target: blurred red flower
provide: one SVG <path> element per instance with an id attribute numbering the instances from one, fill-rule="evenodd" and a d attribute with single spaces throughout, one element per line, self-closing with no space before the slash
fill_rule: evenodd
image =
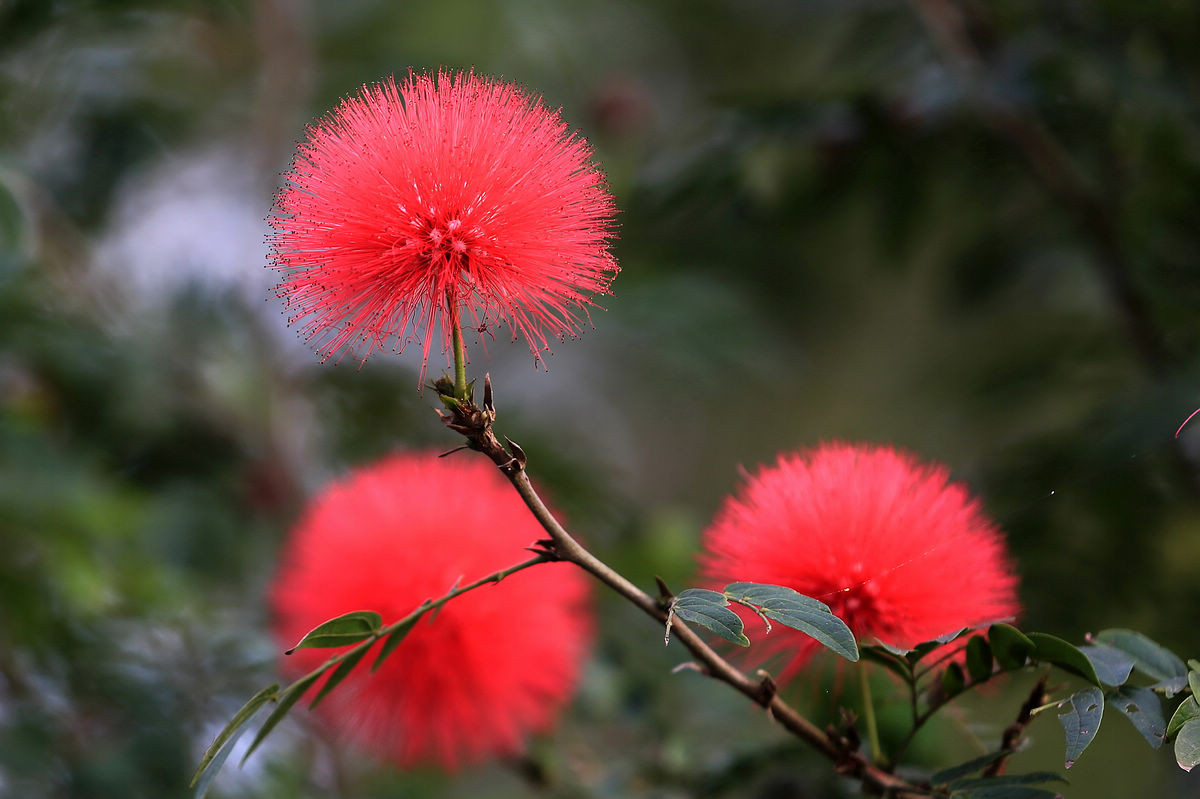
<path id="1" fill-rule="evenodd" d="M 324 357 L 351 352 L 363 360 L 377 347 L 398 351 L 416 337 L 423 341 L 422 375 L 437 326 L 445 349 L 450 345 L 449 309 L 480 333 L 502 321 L 527 341 L 536 359 L 548 348 L 548 337 L 578 336 L 594 294 L 605 294 L 619 267 L 610 252 L 615 208 L 586 140 L 570 132 L 562 117 L 516 87 L 474 75 L 441 73 L 435 76 L 413 75 L 398 85 L 393 78 L 363 88 L 307 130 L 270 217 L 273 266 L 285 273 L 275 292 L 286 301 L 288 320 Z"/>
<path id="2" fill-rule="evenodd" d="M 527 735 L 548 731 L 575 689 L 592 630 L 587 579 L 569 564 L 550 563 L 535 566 L 450 601 L 432 618 L 425 616 L 374 674 L 371 654 L 317 706 L 316 714 L 335 731 L 400 766 L 433 762 L 449 768 L 519 751 Z M 387 624 L 402 618 L 424 601 L 530 557 L 524 549 L 542 536 L 541 528 L 493 466 L 484 460 L 440 459 L 431 454 L 393 456 L 335 483 L 316 498 L 289 537 L 271 594 L 276 640 L 288 649 L 319 623 L 354 610 L 376 610 Z M 282 671 L 292 679 L 314 669 L 331 651 L 304 648 L 282 660 Z"/>
<path id="3" fill-rule="evenodd" d="M 906 648 L 963 628 L 1016 615 L 1016 580 L 1001 534 L 962 485 L 949 482 L 945 468 L 922 464 L 893 448 L 835 443 L 780 457 L 775 466 L 764 468 L 750 478 L 738 496 L 728 497 L 704 535 L 703 573 L 720 586 L 739 580 L 782 585 L 825 602 L 865 642 L 881 641 Z M 767 641 L 771 654 L 786 653 L 790 659 L 780 677 L 793 676 L 818 646 L 801 633 L 775 627 Z"/>

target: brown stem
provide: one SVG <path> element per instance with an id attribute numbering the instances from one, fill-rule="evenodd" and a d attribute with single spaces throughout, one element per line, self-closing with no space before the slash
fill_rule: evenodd
<path id="1" fill-rule="evenodd" d="M 490 458 L 511 483 L 551 539 L 553 552 L 558 559 L 576 564 L 636 606 L 660 624 L 665 624 L 667 615 L 665 606 L 587 550 L 559 523 L 536 492 L 525 471 L 526 456 L 521 448 L 510 441 L 508 450 L 498 440 L 491 429 L 495 415 L 489 378 L 485 377 L 485 401 L 482 409 L 467 401 L 441 415 L 445 424 L 468 438 L 470 448 L 479 450 Z M 761 706 L 786 729 L 834 762 L 839 772 L 860 779 L 870 792 L 899 799 L 928 795 L 917 786 L 871 763 L 859 752 L 823 731 L 780 698 L 771 682 L 751 679 L 721 656 L 685 624 L 675 618 L 672 628 L 673 636 L 691 652 L 703 673 L 730 686 Z"/>
<path id="2" fill-rule="evenodd" d="M 994 777 L 1002 774 L 1008 758 L 1014 753 L 1026 729 L 1033 720 L 1033 711 L 1046 703 L 1047 697 L 1046 690 L 1047 678 L 1044 674 L 1034 686 L 1018 713 L 1016 720 L 1006 728 L 1002 736 L 1001 749 L 1003 754 L 982 772 L 984 777 Z"/>

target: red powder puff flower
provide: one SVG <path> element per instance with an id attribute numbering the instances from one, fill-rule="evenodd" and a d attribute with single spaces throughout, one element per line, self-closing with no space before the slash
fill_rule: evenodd
<path id="1" fill-rule="evenodd" d="M 286 274 L 275 292 L 286 301 L 290 321 L 324 358 L 351 351 L 364 360 L 376 347 L 399 351 L 415 337 L 423 340 L 422 375 L 437 326 L 445 348 L 449 348 L 452 327 L 464 310 L 481 333 L 501 321 L 526 340 L 537 359 L 548 347 L 548 337 L 578 336 L 593 295 L 606 293 L 619 268 L 610 251 L 615 208 L 586 140 L 570 132 L 560 115 L 511 85 L 476 76 L 442 73 L 435 77 L 411 74 L 399 85 L 393 78 L 363 89 L 307 130 L 270 218 L 273 266 Z"/>
<path id="2" fill-rule="evenodd" d="M 371 655 L 319 704 L 315 713 L 337 733 L 402 766 L 433 762 L 449 768 L 519 751 L 527 735 L 549 731 L 576 686 L 592 630 L 586 578 L 569 564 L 548 563 L 530 568 L 451 600 L 432 618 L 425 616 L 374 674 Z M 487 461 L 440 459 L 431 454 L 393 456 L 335 483 L 314 501 L 290 536 L 271 593 L 275 635 L 282 648 L 291 647 L 320 622 L 356 610 L 376 610 L 388 624 L 413 611 L 421 602 L 530 557 L 524 549 L 543 534 L 518 497 Z M 283 671 L 293 679 L 314 668 L 329 655 L 329 650 L 302 649 L 282 660 Z"/>
<path id="3" fill-rule="evenodd" d="M 1016 615 L 1015 580 L 1002 536 L 961 484 L 950 483 L 944 467 L 921 465 L 911 457 L 890 448 L 835 443 L 780 458 L 775 466 L 764 468 L 751 477 L 738 496 L 728 498 L 704 535 L 703 573 L 721 586 L 738 580 L 782 585 L 825 602 L 864 641 L 878 640 L 907 648 L 959 629 Z M 791 676 L 818 646 L 810 638 L 786 629 L 775 629 L 770 636 L 771 651 L 792 656 L 782 676 Z"/>

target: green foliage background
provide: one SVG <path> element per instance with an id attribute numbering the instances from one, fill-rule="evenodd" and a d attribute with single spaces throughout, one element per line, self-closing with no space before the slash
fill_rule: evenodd
<path id="1" fill-rule="evenodd" d="M 0 0 L 0 795 L 89 798 L 182 796 L 199 753 L 238 705 L 275 675 L 263 597 L 281 540 L 305 499 L 336 474 L 397 448 L 453 446 L 416 389 L 416 355 L 323 366 L 290 336 L 267 292 L 263 216 L 304 124 L 366 81 L 442 65 L 502 76 L 541 93 L 593 142 L 621 209 L 620 276 L 593 333 L 555 349 L 548 374 L 531 369 L 527 350 L 504 339 L 472 349 L 473 368 L 493 373 L 503 429 L 529 451 L 533 471 L 595 550 L 642 584 L 688 585 L 699 534 L 724 494 L 778 452 L 834 438 L 890 442 L 950 465 L 1006 529 L 1022 576 L 1023 625 L 1079 641 L 1089 629 L 1134 626 L 1186 657 L 1200 656 L 1200 424 L 1173 441 L 1176 425 L 1200 403 L 1200 45 L 1200 6 L 1184 0 L 1019 3 L 780 0 L 512 2 Z M 683 657 L 633 610 L 601 595 L 602 631 L 583 691 L 553 742 L 536 742 L 529 761 L 447 776 L 382 769 L 292 719 L 245 768 L 221 775 L 214 792 L 225 797 L 378 796 L 848 796 L 853 790 L 722 686 L 669 671 Z M 1199 786 L 1115 719 L 1072 772 L 1068 796 L 1193 796 Z M 935 767 L 971 756 L 971 738 L 994 743 L 1020 701 L 1021 684 L 923 738 L 916 756 Z M 1047 713 L 1016 769 L 1061 766 L 1062 733 Z M 821 719 L 842 676 L 790 688 Z"/>

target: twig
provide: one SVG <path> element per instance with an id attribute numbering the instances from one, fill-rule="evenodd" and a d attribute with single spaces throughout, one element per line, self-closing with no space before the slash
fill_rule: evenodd
<path id="1" fill-rule="evenodd" d="M 512 484 L 537 520 L 550 536 L 554 555 L 560 560 L 575 563 L 661 624 L 666 624 L 666 603 L 655 599 L 587 550 L 558 522 L 532 486 L 525 469 L 526 454 L 513 442 L 507 450 L 491 430 L 496 413 L 492 407 L 479 408 L 469 401 L 449 405 L 447 412 L 439 412 L 446 426 L 465 436 L 470 446 L 488 456 Z M 783 727 L 834 762 L 838 772 L 861 780 L 865 788 L 874 793 L 902 799 L 928 795 L 920 787 L 873 764 L 858 751 L 845 748 L 780 698 L 776 692 L 764 689 L 764 684 L 749 677 L 722 657 L 684 623 L 674 619 L 673 636 L 690 651 L 704 674 L 727 684 L 767 710 Z M 491 397 L 490 379 L 485 376 L 485 395 Z"/>
<path id="2" fill-rule="evenodd" d="M 993 777 L 1002 774 L 1008 758 L 1014 753 L 1025 731 L 1034 718 L 1034 711 L 1045 703 L 1047 699 L 1046 689 L 1047 681 L 1047 676 L 1043 675 L 1034 686 L 1018 713 L 1016 720 L 1004 730 L 1000 749 L 1004 753 L 981 773 L 986 777 Z"/>

